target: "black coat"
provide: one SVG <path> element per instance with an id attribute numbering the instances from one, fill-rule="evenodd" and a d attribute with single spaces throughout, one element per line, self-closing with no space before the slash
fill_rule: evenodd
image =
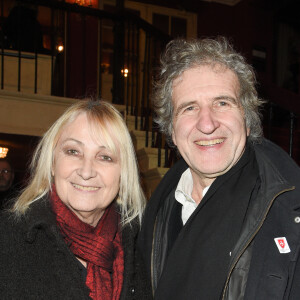
<path id="1" fill-rule="evenodd" d="M 232 252 L 228 275 L 224 288 L 222 299 L 238 300 L 242 299 L 253 300 L 265 300 L 300 299 L 300 169 L 281 148 L 264 139 L 263 144 L 254 146 L 255 154 L 259 169 L 260 187 L 253 205 L 247 214 L 244 227 L 241 231 L 240 236 Z M 195 248 L 197 229 L 194 225 L 197 219 L 197 208 L 181 231 L 167 260 L 157 287 L 155 299 L 190 300 L 198 299 L 209 300 L 201 297 L 201 291 L 197 290 L 197 273 L 199 269 L 197 262 L 197 247 Z M 156 244 L 164 247 L 164 238 L 156 233 L 160 225 L 156 215 L 168 197 L 169 193 L 176 187 L 181 176 L 188 166 L 184 161 L 180 160 L 167 173 L 150 199 L 145 212 L 143 224 L 139 239 L 139 245 L 141 249 L 147 266 L 148 275 L 155 283 L 155 269 L 160 267 L 160 258 L 152 246 Z M 279 251 L 273 238 L 285 237 L 288 242 L 291 252 L 283 254 Z M 216 241 L 221 247 L 223 241 Z"/>
<path id="2" fill-rule="evenodd" d="M 5 212 L 0 216 L 0 264 L 1 268 L 0 277 L 0 299 L 64 299 L 77 300 L 90 299 L 89 294 L 89 290 L 85 284 L 84 272 L 81 270 L 84 268 L 70 251 L 62 237 L 56 224 L 55 216 L 52 212 L 48 199 L 41 199 L 32 204 L 25 216 L 20 219 L 16 219 L 12 214 Z M 149 283 L 145 280 L 142 266 L 135 248 L 135 241 L 139 226 L 135 224 L 131 226 L 125 226 L 122 231 L 122 240 L 124 251 L 124 278 L 122 291 L 120 299 L 124 300 L 134 299 L 138 300 L 145 299 L 151 299 Z"/>

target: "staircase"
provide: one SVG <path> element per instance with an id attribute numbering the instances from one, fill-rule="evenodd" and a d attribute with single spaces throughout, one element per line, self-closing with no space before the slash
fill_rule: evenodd
<path id="1" fill-rule="evenodd" d="M 152 138 L 152 132 L 148 132 L 148 145 L 146 148 L 145 144 L 147 132 L 140 128 L 140 119 L 138 119 L 138 129 L 135 129 L 135 116 L 127 115 L 125 119 L 135 148 L 140 172 L 142 186 L 147 199 L 149 199 L 152 193 L 155 189 L 162 178 L 168 170 L 170 168 L 163 167 L 159 167 L 159 149 L 151 146 L 153 136 L 155 139 L 156 135 L 154 133 Z M 165 166 L 164 155 L 161 159 L 161 166 Z"/>
<path id="2" fill-rule="evenodd" d="M 45 20 L 53 20 L 45 24 L 46 34 L 51 42 L 46 56 L 35 49 L 31 54 L 20 50 L 2 49 L 0 57 L 2 61 L 0 96 L 0 125 L 2 133 L 39 136 L 50 126 L 67 106 L 75 101 L 74 97 L 79 98 L 91 95 L 107 100 L 118 106 L 125 118 L 136 150 L 142 183 L 148 199 L 167 170 L 174 153 L 164 146 L 161 135 L 145 128 L 152 128 L 150 95 L 152 91 L 152 80 L 155 76 L 161 52 L 170 38 L 134 14 L 127 12 L 117 14 L 102 10 L 75 5 L 66 1 L 36 0 L 22 0 L 22 3 L 35 4 L 46 13 Z M 266 112 L 265 136 L 290 153 L 290 128 L 293 127 L 293 147 L 292 156 L 300 166 L 300 123 L 286 126 L 268 119 L 269 115 L 281 114 L 284 107 L 290 115 L 291 111 L 296 117 L 300 115 L 300 96 L 260 80 L 263 87 L 263 98 L 278 104 L 281 109 L 275 109 L 270 113 Z M 56 47 L 56 40 L 63 37 L 65 48 L 64 52 L 58 54 Z M 128 67 L 129 75 L 125 78 L 120 71 Z M 86 38 L 86 33 L 94 32 L 97 36 Z M 29 76 L 24 70 L 31 70 Z M 118 46 L 114 45 L 114 41 L 118 41 Z M 71 43 L 73 37 L 75 46 Z M 0 39 L 4 37 L 2 32 Z M 137 116 L 133 116 L 135 111 Z"/>

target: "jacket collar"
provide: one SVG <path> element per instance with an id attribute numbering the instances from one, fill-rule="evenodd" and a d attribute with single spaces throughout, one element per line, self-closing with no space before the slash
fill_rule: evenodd
<path id="1" fill-rule="evenodd" d="M 287 164 L 293 163 L 283 150 L 277 151 L 277 146 L 265 139 L 261 144 L 252 146 L 254 147 L 256 159 L 258 164 L 260 185 L 257 197 L 249 209 L 240 237 L 232 253 L 231 263 L 235 261 L 238 254 L 242 252 L 245 247 L 250 243 L 262 225 L 273 203 L 278 196 L 288 191 L 294 190 L 295 188 L 283 174 L 279 170 L 274 162 L 279 161 L 283 161 Z M 294 197 L 295 201 L 291 199 L 288 204 L 288 209 L 294 210 L 299 208 L 300 201 L 298 201 L 299 197 Z M 284 197 L 275 201 L 282 201 L 286 202 Z"/>
<path id="2" fill-rule="evenodd" d="M 27 242 L 32 243 L 35 241 L 38 231 L 41 230 L 45 231 L 49 238 L 53 239 L 58 232 L 54 212 L 53 214 L 49 200 L 50 199 L 46 196 L 36 201 L 31 204 L 28 210 L 23 217 L 25 221 L 25 231 L 26 233 L 24 237 Z"/>
<path id="3" fill-rule="evenodd" d="M 271 142 L 265 139 L 264 139 L 262 143 L 254 146 L 257 161 L 259 168 L 259 175 L 261 182 L 261 187 L 263 195 L 265 195 L 265 198 L 274 196 L 273 197 L 282 191 L 287 190 L 295 190 L 295 192 L 298 196 L 292 198 L 286 205 L 288 205 L 290 209 L 295 210 L 300 208 L 300 201 L 298 200 L 300 197 L 300 188 L 299 183 L 300 173 L 300 169 L 287 153 Z"/>

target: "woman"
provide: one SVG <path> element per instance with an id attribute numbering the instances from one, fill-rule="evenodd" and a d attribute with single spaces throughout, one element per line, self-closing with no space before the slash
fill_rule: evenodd
<path id="1" fill-rule="evenodd" d="M 126 125 L 118 111 L 111 105 L 102 101 L 80 101 L 68 109 L 52 126 L 45 134 L 38 146 L 32 160 L 32 175 L 29 183 L 15 203 L 11 211 L 0 216 L 0 299 L 145 299 L 149 299 L 151 294 L 145 281 L 138 254 L 135 250 L 135 239 L 138 231 L 145 202 L 139 179 L 134 149 Z"/>

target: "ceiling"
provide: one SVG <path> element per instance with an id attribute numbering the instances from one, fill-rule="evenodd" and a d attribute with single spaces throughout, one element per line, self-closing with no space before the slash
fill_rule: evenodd
<path id="1" fill-rule="evenodd" d="M 272 12 L 277 19 L 293 25 L 297 29 L 298 27 L 300 32 L 300 0 L 160 0 L 160 4 L 164 6 L 174 7 L 185 10 L 190 11 L 201 11 L 204 4 L 216 4 L 225 5 L 228 7 L 234 7 L 239 4 L 244 4 L 256 7 L 259 10 Z M 154 4 L 158 1 L 152 0 L 134 0 L 152 4 Z"/>
<path id="2" fill-rule="evenodd" d="M 212 2 L 219 3 L 232 6 L 236 5 L 237 3 L 241 1 L 242 0 L 201 0 L 207 2 Z"/>

